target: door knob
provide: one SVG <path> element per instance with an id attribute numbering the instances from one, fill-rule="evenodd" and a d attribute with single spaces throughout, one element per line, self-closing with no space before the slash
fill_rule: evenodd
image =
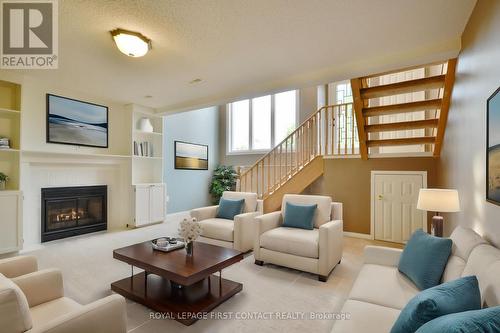
<path id="1" fill-rule="evenodd" d="M 378 200 L 382 200 L 383 199 L 383 195 L 378 194 L 380 195 L 378 195 Z"/>

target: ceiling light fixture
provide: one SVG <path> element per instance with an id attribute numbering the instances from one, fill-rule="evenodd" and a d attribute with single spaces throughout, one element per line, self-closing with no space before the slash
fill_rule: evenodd
<path id="1" fill-rule="evenodd" d="M 140 33 L 126 30 L 122 29 L 116 29 L 110 32 L 117 47 L 120 51 L 128 56 L 135 57 L 141 57 L 145 55 L 151 48 L 151 40 Z"/>

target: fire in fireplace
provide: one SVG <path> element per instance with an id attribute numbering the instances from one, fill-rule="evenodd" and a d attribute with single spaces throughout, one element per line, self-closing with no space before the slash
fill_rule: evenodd
<path id="1" fill-rule="evenodd" d="M 55 188 L 42 188 L 41 242 L 43 242 L 99 231 L 107 229 L 107 186 L 102 186 L 61 187 Z"/>

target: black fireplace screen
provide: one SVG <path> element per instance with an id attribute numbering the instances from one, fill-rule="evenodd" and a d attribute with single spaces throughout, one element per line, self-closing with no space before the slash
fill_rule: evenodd
<path id="1" fill-rule="evenodd" d="M 107 186 L 84 186 L 82 187 L 70 187 L 48 188 L 42 189 L 42 233 L 41 238 L 42 242 L 98 231 L 107 229 Z"/>

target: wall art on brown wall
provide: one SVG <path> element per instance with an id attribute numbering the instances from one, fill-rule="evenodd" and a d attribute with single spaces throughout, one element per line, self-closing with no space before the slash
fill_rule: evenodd
<path id="1" fill-rule="evenodd" d="M 487 99 L 487 152 L 486 156 L 487 166 L 487 186 L 486 191 L 487 201 L 500 205 L 500 87 Z"/>

